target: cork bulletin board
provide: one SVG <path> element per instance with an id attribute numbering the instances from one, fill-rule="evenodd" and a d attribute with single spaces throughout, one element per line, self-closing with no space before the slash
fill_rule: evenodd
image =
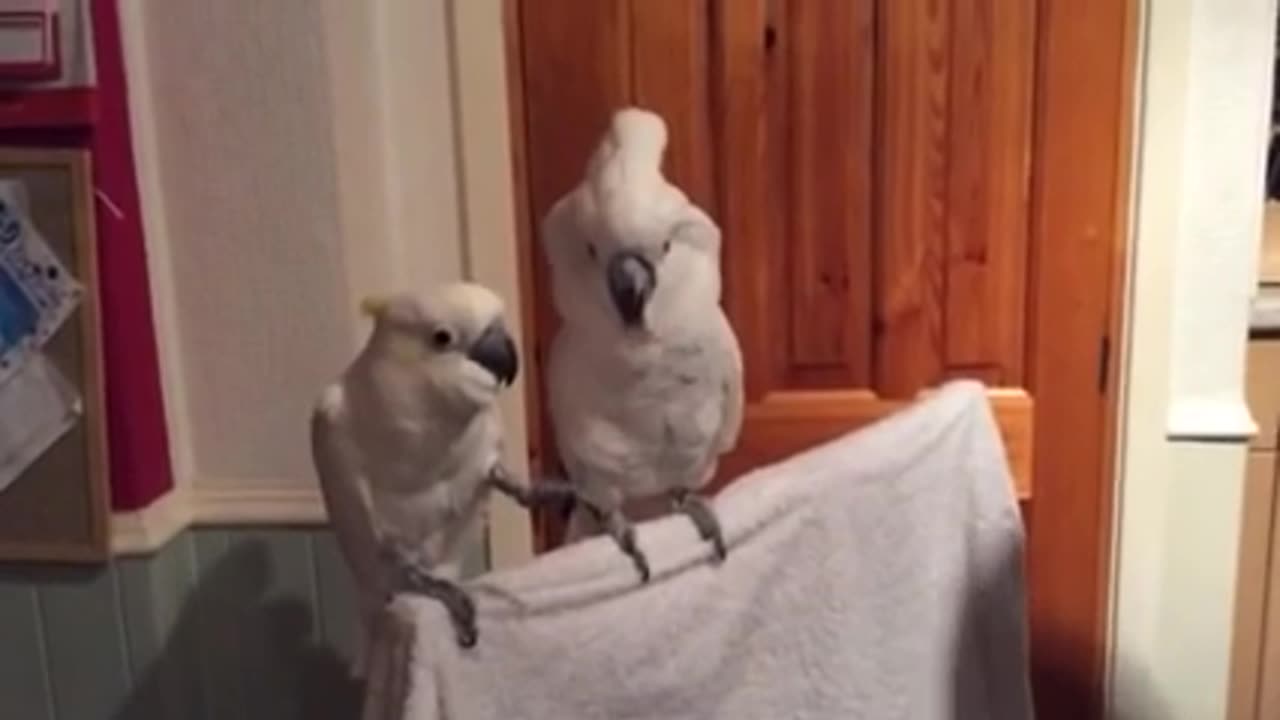
<path id="1" fill-rule="evenodd" d="M 66 149 L 21 149 L 0 147 L 0 181 L 20 180 L 25 190 L 28 216 L 50 250 L 84 289 L 78 304 L 45 342 L 40 351 L 78 393 L 78 412 L 67 429 L 17 474 L 16 480 L 0 491 L 0 561 L 89 562 L 102 561 L 108 557 L 109 491 L 97 275 L 97 252 L 93 218 L 94 200 L 89 154 L 85 151 Z"/>

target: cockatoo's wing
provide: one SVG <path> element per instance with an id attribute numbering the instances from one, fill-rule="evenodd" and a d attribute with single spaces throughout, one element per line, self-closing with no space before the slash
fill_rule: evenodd
<path id="1" fill-rule="evenodd" d="M 744 415 L 744 371 L 742 354 L 739 342 L 726 315 L 720 311 L 718 326 L 717 337 L 724 359 L 725 373 L 722 382 L 723 401 L 722 420 L 718 437 L 717 448 L 720 454 L 727 453 L 735 447 L 741 432 Z"/>
<path id="2" fill-rule="evenodd" d="M 354 577 L 356 585 L 364 596 L 382 591 L 384 583 L 381 570 L 378 540 L 373 520 L 369 490 L 351 428 L 345 388 L 340 384 L 332 384 L 323 393 L 311 417 L 311 445 L 314 463 L 330 521 L 340 548 Z"/>

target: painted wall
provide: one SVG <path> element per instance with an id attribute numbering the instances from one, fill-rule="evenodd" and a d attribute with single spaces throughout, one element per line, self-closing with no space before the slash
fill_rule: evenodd
<path id="1" fill-rule="evenodd" d="M 344 366 L 369 331 L 357 302 L 368 293 L 468 278 L 488 284 L 505 297 L 512 320 L 519 317 L 500 0 L 393 0 L 384 3 L 290 0 L 244 8 L 232 4 L 174 0 L 163 3 L 122 2 L 121 16 L 133 125 L 175 476 L 184 506 L 173 517 L 222 524 L 325 521 L 305 442 L 305 420 L 317 391 Z M 494 502 L 495 525 L 509 531 L 492 547 L 505 560 L 529 555 L 528 519 L 507 500 Z M 522 376 L 502 403 L 508 429 L 507 460 L 518 471 L 525 466 Z"/>
<path id="2" fill-rule="evenodd" d="M 132 18 L 140 25 L 133 62 L 133 96 L 148 95 L 150 115 L 147 133 L 157 178 L 146 200 L 164 207 L 154 243 L 166 246 L 162 257 L 154 257 L 153 274 L 169 276 L 165 340 L 169 346 L 170 387 L 184 396 L 173 418 L 188 452 L 187 482 L 203 489 L 300 487 L 312 482 L 303 429 L 315 393 L 341 368 L 364 329 L 354 309 L 360 293 L 398 281 L 426 282 L 458 276 L 456 207 L 451 207 L 452 171 L 445 169 L 436 188 L 420 188 L 425 199 L 443 195 L 431 226 L 436 237 L 420 234 L 421 254 L 436 260 L 429 273 L 401 261 L 406 238 L 393 232 L 394 178 L 383 155 L 388 129 L 380 103 L 382 53 L 376 5 L 298 1 L 240 4 L 180 0 L 140 4 Z"/>
<path id="3" fill-rule="evenodd" d="M 245 529 L 211 528 L 182 533 L 154 555 L 123 559 L 97 569 L 0 567 L 0 717 L 27 720 L 221 720 L 225 718 L 345 719 L 357 717 L 361 689 L 349 678 L 348 667 L 356 636 L 352 587 L 332 537 L 324 530 L 271 528 Z M 465 565 L 469 574 L 483 568 L 483 552 L 474 552 Z"/>
<path id="4" fill-rule="evenodd" d="M 501 35 L 500 2 L 484 0 L 457 10 L 450 0 L 396 0 L 378 3 L 296 0 L 248 4 L 169 0 L 162 3 L 127 3 L 122 21 L 169 415 L 177 474 L 195 503 L 216 504 L 215 519 L 238 522 L 238 514 L 260 517 L 265 497 L 287 521 L 323 519 L 305 440 L 305 421 L 319 389 L 340 371 L 369 331 L 357 303 L 367 293 L 426 286 L 469 277 L 489 283 L 506 297 L 514 319 L 519 311 L 514 272 L 495 281 L 488 265 L 473 271 L 471 259 L 511 253 L 511 232 L 493 235 L 494 221 L 470 222 L 469 214 L 501 211 L 488 202 L 464 202 L 465 185 L 474 185 L 475 198 L 510 193 L 509 155 L 502 155 L 499 170 L 462 166 L 466 123 L 478 122 L 504 140 L 484 136 L 489 146 L 505 147 L 505 107 L 475 103 L 476 90 L 457 81 L 461 63 L 454 48 L 468 47 L 466 63 L 484 62 L 466 35 L 457 39 L 455 18 L 479 18 L 480 48 Z M 512 406 L 512 459 L 523 461 L 519 408 Z M 498 121 L 476 115 L 501 110 Z M 501 61 L 501 44 L 490 55 Z"/>
<path id="5" fill-rule="evenodd" d="M 1135 219 L 1120 484 L 1117 497 L 1112 670 L 1110 681 L 1111 714 L 1116 718 L 1208 719 L 1225 717 L 1246 445 L 1253 425 L 1244 402 L 1244 357 L 1250 297 L 1254 291 L 1263 196 L 1262 163 L 1265 155 L 1276 0 L 1159 0 L 1146 3 L 1135 201 Z"/>

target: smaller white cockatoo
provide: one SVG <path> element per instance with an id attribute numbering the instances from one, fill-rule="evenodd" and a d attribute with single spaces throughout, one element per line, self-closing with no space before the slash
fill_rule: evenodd
<path id="1" fill-rule="evenodd" d="M 474 283 L 445 285 L 423 294 L 396 294 L 366 300 L 361 307 L 375 321 L 366 345 L 340 377 L 322 392 L 311 418 L 312 454 L 336 540 L 357 584 L 366 641 L 365 650 L 357 657 L 356 670 L 360 674 L 379 615 L 394 593 L 405 591 L 428 595 L 441 601 L 453 619 L 460 644 L 468 648 L 478 639 L 473 601 L 457 584 L 459 550 L 473 527 L 482 519 L 489 491 L 499 489 L 525 506 L 557 492 L 549 486 L 530 489 L 512 480 L 502 462 L 502 432 L 496 398 L 517 377 L 519 362 L 516 347 L 505 325 L 503 303 L 495 293 Z"/>
<path id="2" fill-rule="evenodd" d="M 551 269 L 553 302 L 563 322 L 550 348 L 548 367 L 548 404 L 561 460 L 580 501 L 571 522 L 570 536 L 578 535 L 592 519 L 580 512 L 585 507 L 631 558 L 646 581 L 650 570 L 623 509 L 665 497 L 691 518 L 703 539 L 712 543 L 720 560 L 726 555 L 722 533 L 712 510 L 696 493 L 712 479 L 720 456 L 735 447 L 743 419 L 743 370 L 740 346 L 721 305 L 721 234 L 713 220 L 664 177 L 661 168 L 668 132 L 662 117 L 635 107 L 615 112 L 611 125 L 589 162 L 585 180 L 552 207 L 542 224 L 542 240 Z"/>

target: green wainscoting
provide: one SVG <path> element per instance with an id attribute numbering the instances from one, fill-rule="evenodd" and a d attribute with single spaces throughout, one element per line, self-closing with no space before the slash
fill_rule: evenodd
<path id="1" fill-rule="evenodd" d="M 348 661 L 356 636 L 353 596 L 349 578 L 330 533 L 322 529 L 272 528 L 203 528 L 182 533 L 154 555 L 119 559 L 108 565 L 90 569 L 0 565 L 0 718 L 7 720 L 229 720 L 357 718 L 359 689 L 348 676 Z M 467 565 L 471 573 L 484 568 L 484 544 L 478 541 Z"/>

